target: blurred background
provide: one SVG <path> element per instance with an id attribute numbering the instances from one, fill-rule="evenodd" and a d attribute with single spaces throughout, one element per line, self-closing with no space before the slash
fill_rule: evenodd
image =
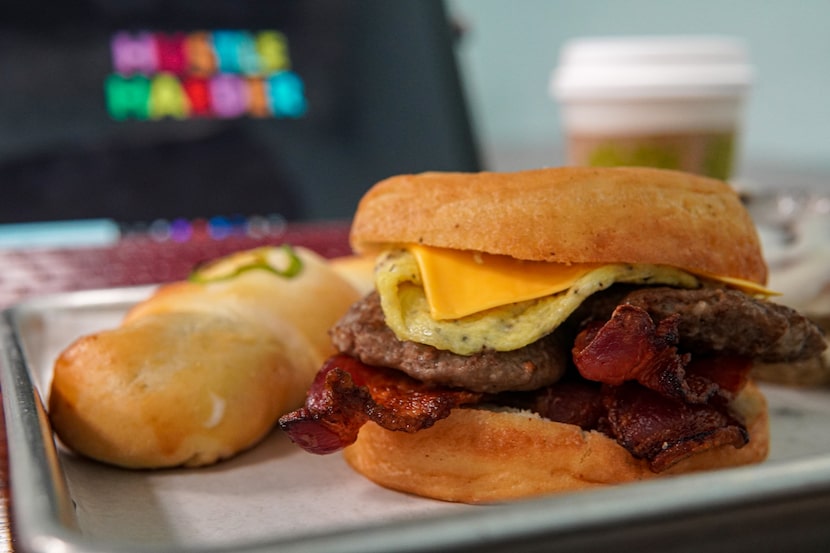
<path id="1" fill-rule="evenodd" d="M 828 0 L 520 0 L 281 0 L 167 0 L 69 0 L 59 3 L 33 0 L 8 6 L 0 23 L 0 223 L 106 218 L 139 231 L 156 219 L 182 221 L 220 216 L 242 221 L 256 215 L 294 221 L 350 218 L 361 195 L 375 182 L 392 174 L 433 170 L 510 170 L 564 164 L 561 108 L 549 95 L 549 80 L 564 44 L 574 37 L 650 35 L 726 35 L 744 40 L 755 73 L 738 142 L 734 176 L 770 187 L 820 179 L 830 172 L 830 44 Z M 184 54 L 192 47 L 212 61 Z"/>
<path id="2" fill-rule="evenodd" d="M 830 268 L 830 31 L 830 0 L 62 0 L 28 0 L 6 4 L 0 23 L 0 289 L 0 305 L 39 291 L 147 283 L 182 278 L 197 262 L 256 245 L 287 241 L 309 245 L 329 256 L 348 252 L 348 223 L 362 194 L 377 181 L 394 174 L 427 171 L 513 170 L 560 165 L 565 162 L 562 110 L 549 94 L 549 81 L 564 45 L 576 36 L 723 35 L 743 40 L 755 72 L 734 157 L 734 182 L 744 190 L 773 191 L 749 203 L 760 224 L 770 265 L 798 269 L 778 289 L 809 290 L 802 301 L 812 303 Z M 286 233 L 287 226 L 337 221 L 337 228 L 301 235 Z M 803 271 L 794 254 L 818 268 Z"/>
<path id="3" fill-rule="evenodd" d="M 461 70 L 484 163 L 497 171 L 560 164 L 564 157 L 560 111 L 548 94 L 548 81 L 562 46 L 568 39 L 581 36 L 679 34 L 730 35 L 745 40 L 756 77 L 744 113 L 744 127 L 740 142 L 737 176 L 750 176 L 764 186 L 788 186 L 788 181 L 830 184 L 826 177 L 830 170 L 830 33 L 826 32 L 830 14 L 830 3 L 826 0 L 601 0 L 523 0 L 517 3 L 500 0 L 450 0 L 447 6 L 464 32 L 458 49 Z"/>
<path id="4" fill-rule="evenodd" d="M 361 195 L 371 184 L 391 174 L 429 170 L 474 170 L 479 166 L 456 67 L 453 33 L 441 0 L 280 0 L 64 0 L 30 0 L 5 6 L 0 29 L 0 224 L 107 217 L 134 231 L 158 219 L 175 220 L 184 228 L 189 220 L 222 216 L 244 224 L 253 215 L 296 221 L 350 218 Z"/>

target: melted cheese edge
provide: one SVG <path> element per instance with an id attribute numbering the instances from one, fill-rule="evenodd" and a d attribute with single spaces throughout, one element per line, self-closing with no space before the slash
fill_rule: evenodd
<path id="1" fill-rule="evenodd" d="M 485 349 L 508 351 L 525 346 L 553 331 L 590 295 L 618 283 L 670 285 L 685 288 L 696 288 L 702 285 L 698 277 L 682 270 L 664 266 L 629 264 L 558 264 L 543 262 L 524 262 L 504 256 L 410 245 L 405 249 L 391 251 L 381 256 L 376 267 L 375 280 L 387 324 L 399 339 L 422 343 L 463 355 L 469 355 Z M 730 278 L 726 284 L 754 293 L 769 292 L 756 284 Z"/>

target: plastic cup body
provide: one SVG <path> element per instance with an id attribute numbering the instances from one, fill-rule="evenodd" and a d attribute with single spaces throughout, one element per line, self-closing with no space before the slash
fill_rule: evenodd
<path id="1" fill-rule="evenodd" d="M 619 39 L 580 39 L 566 45 L 551 81 L 551 93 L 559 104 L 566 141 L 567 163 L 574 165 L 603 166 L 649 166 L 680 170 L 725 179 L 732 175 L 742 123 L 742 111 L 751 77 L 751 71 L 741 44 L 731 39 L 704 37 L 636 37 Z"/>

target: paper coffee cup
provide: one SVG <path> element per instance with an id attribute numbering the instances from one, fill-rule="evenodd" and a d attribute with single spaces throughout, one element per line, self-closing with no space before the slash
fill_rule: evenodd
<path id="1" fill-rule="evenodd" d="M 560 105 L 569 164 L 596 166 L 635 165 L 677 169 L 724 179 L 731 177 L 741 122 L 742 108 L 751 83 L 752 71 L 744 44 L 738 39 L 727 37 L 664 36 L 660 37 L 604 37 L 575 39 L 567 43 L 561 51 L 558 65 L 551 76 L 550 93 Z"/>

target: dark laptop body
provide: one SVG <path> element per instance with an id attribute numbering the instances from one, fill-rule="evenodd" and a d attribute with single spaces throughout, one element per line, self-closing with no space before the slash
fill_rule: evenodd
<path id="1" fill-rule="evenodd" d="M 479 162 L 455 61 L 453 29 L 441 1 L 427 0 L 237 0 L 67 0 L 60 2 L 32 0 L 5 5 L 0 33 L 0 223 L 108 218 L 128 226 L 160 219 L 276 215 L 290 221 L 350 218 L 361 195 L 376 181 L 392 174 L 433 170 L 477 170 Z M 155 61 L 145 59 L 147 43 L 155 50 Z M 213 61 L 204 62 L 206 47 L 213 50 Z"/>

